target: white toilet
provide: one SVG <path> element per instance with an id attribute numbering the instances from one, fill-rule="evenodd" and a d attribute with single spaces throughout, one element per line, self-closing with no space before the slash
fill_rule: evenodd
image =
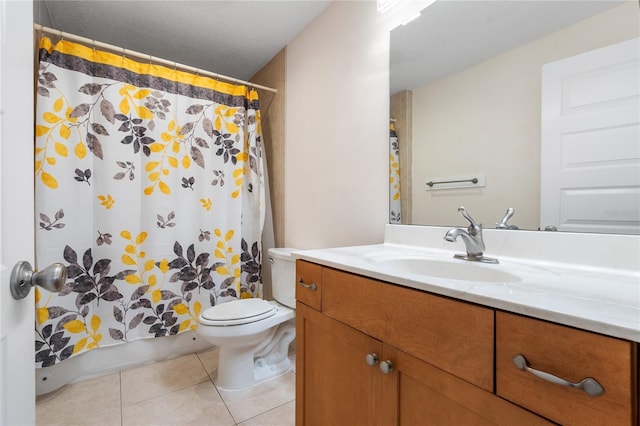
<path id="1" fill-rule="evenodd" d="M 218 387 L 228 390 L 236 390 L 245 388 L 290 371 L 291 365 L 288 355 L 289 344 L 295 339 L 295 261 L 291 256 L 292 248 L 273 248 L 268 250 L 268 259 L 271 264 L 272 294 L 276 300 L 271 302 L 256 298 L 237 300 L 220 304 L 205 310 L 199 315 L 197 333 L 219 348 L 218 375 L 216 382 Z"/>

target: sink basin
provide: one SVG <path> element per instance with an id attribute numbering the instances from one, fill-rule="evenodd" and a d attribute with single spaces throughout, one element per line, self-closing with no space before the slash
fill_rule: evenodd
<path id="1" fill-rule="evenodd" d="M 447 279 L 460 280 L 472 282 L 477 282 L 514 283 L 522 281 L 520 277 L 505 271 L 501 270 L 499 265 L 492 265 L 480 264 L 463 261 L 430 259 L 424 258 L 396 258 L 392 257 L 390 258 L 378 258 L 372 263 L 391 269 L 396 273 L 403 273 L 416 274 Z"/>

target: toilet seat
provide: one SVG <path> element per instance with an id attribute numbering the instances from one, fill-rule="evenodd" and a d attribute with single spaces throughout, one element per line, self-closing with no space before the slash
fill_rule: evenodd
<path id="1" fill-rule="evenodd" d="M 200 321 L 203 325 L 210 326 L 218 326 L 222 327 L 227 326 L 240 325 L 258 321 L 271 317 L 277 312 L 276 306 L 262 299 L 253 298 L 251 299 L 242 299 L 220 304 L 207 309 L 200 314 Z"/>

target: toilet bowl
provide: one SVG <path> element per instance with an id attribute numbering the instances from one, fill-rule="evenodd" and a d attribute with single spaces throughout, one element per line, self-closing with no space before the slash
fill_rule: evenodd
<path id="1" fill-rule="evenodd" d="M 205 310 L 199 315 L 197 333 L 219 348 L 217 387 L 228 390 L 236 390 L 246 388 L 290 371 L 291 365 L 288 355 L 289 346 L 295 337 L 295 262 L 290 253 L 295 249 L 276 248 L 268 250 L 268 260 L 272 263 L 271 268 L 273 301 L 266 301 L 258 298 L 237 300 L 220 304 Z"/>

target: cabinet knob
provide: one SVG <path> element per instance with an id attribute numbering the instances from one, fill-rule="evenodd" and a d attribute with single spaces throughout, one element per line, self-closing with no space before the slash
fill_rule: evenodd
<path id="1" fill-rule="evenodd" d="M 371 353 L 366 355 L 366 363 L 370 366 L 375 366 L 379 361 L 378 355 L 375 353 Z"/>
<path id="2" fill-rule="evenodd" d="M 531 368 L 523 355 L 519 354 L 512 359 L 518 369 L 525 371 L 547 381 L 563 386 L 577 388 L 592 396 L 598 396 L 604 393 L 604 389 L 595 379 L 588 377 L 579 382 L 575 383 L 571 382 L 547 372 Z"/>
<path id="3" fill-rule="evenodd" d="M 317 285 L 314 283 L 308 284 L 304 283 L 303 279 L 301 277 L 298 282 L 297 284 L 303 287 L 311 290 L 314 291 L 317 289 Z"/>
<path id="4" fill-rule="evenodd" d="M 390 374 L 393 370 L 394 367 L 393 366 L 392 362 L 389 360 L 385 360 L 387 361 L 382 361 L 380 364 L 380 370 L 385 374 Z"/>

